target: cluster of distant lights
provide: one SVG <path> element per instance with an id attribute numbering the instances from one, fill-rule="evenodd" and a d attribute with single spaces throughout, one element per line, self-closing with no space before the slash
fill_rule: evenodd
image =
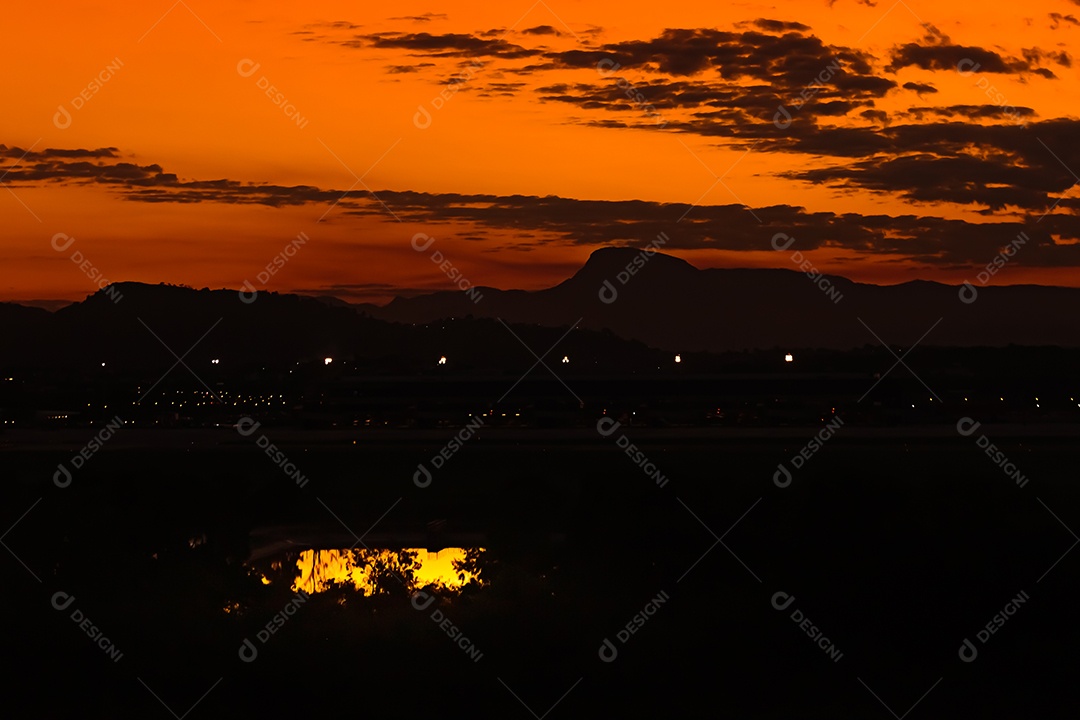
<path id="1" fill-rule="evenodd" d="M 448 361 L 446 356 L 440 356 L 437 364 L 441 366 L 447 365 Z M 674 357 L 674 361 L 677 365 L 682 363 L 682 358 L 681 354 L 676 354 Z M 560 362 L 563 364 L 570 364 L 570 359 L 568 355 L 564 355 Z M 789 353 L 784 356 L 785 362 L 793 362 L 793 355 Z M 327 366 L 332 362 L 332 358 L 327 357 L 324 362 Z"/>
<path id="2" fill-rule="evenodd" d="M 210 361 L 212 365 L 216 365 L 220 364 L 220 360 L 221 359 L 215 358 Z M 106 367 L 106 362 L 101 362 L 99 367 Z M 327 359 L 327 363 L 329 363 L 329 359 Z M 13 378 L 5 378 L 9 380 Z"/>
<path id="3" fill-rule="evenodd" d="M 793 363 L 794 359 L 792 352 L 784 354 L 784 362 L 789 363 Z M 437 364 L 441 366 L 448 365 L 448 358 L 444 355 L 439 358 Z M 677 364 L 682 364 L 682 359 L 681 354 L 676 354 L 673 361 Z M 327 366 L 333 363 L 333 357 L 325 357 L 323 363 Z M 564 364 L 569 364 L 570 360 L 568 355 L 564 355 L 561 361 Z M 1035 404 L 1036 408 L 1041 408 L 1041 403 L 1039 398 L 1035 396 Z M 211 364 L 215 365 L 220 364 L 220 359 L 216 358 L 211 360 Z M 1070 401 L 1076 403 L 1080 408 L 1080 402 L 1075 401 L 1075 397 L 1070 397 Z M 14 423 L 14 421 L 3 420 L 3 424 Z M 7 377 L 3 379 L 9 381 L 13 381 L 14 377 Z M 999 396 L 999 401 L 1004 402 L 1004 397 Z M 106 363 L 102 362 L 100 367 L 105 367 Z M 964 397 L 964 402 L 969 402 L 968 398 Z M 928 401 L 932 402 L 935 400 L 931 397 Z M 916 404 L 911 404 L 911 408 L 915 408 Z M 237 405 L 237 401 L 232 404 Z M 198 405 L 205 404 L 200 402 Z M 254 404 L 258 405 L 258 401 Z M 271 404 L 267 401 L 267 405 Z M 283 396 L 278 395 L 279 398 Z"/>
<path id="4" fill-rule="evenodd" d="M 231 393 L 226 390 L 221 390 L 216 393 L 198 390 L 190 391 L 175 390 L 175 394 L 183 397 L 179 400 L 168 401 L 163 398 L 161 401 L 154 401 L 153 405 L 165 404 L 178 407 L 193 406 L 230 406 L 249 405 L 258 406 L 263 403 L 268 407 L 275 405 L 286 405 L 288 401 L 284 399 L 284 394 L 264 394 L 248 395 L 241 393 Z M 192 400 L 182 399 L 189 394 L 196 397 Z M 144 405 L 143 401 L 132 403 L 138 405 Z M 141 391 L 141 387 L 137 387 L 137 392 Z"/>
<path id="5" fill-rule="evenodd" d="M 71 416 L 68 414 L 51 414 L 44 419 L 50 420 L 67 419 Z M 16 425 L 17 421 L 5 419 L 0 422 L 1 425 Z M 261 402 L 265 402 L 268 407 L 272 403 L 264 399 L 253 403 L 257 406 Z M 496 413 L 494 411 L 490 411 L 483 414 L 486 416 L 496 417 Z M 210 405 L 215 403 L 208 402 L 203 402 L 193 403 L 196 405 Z M 1041 408 L 1040 398 L 1036 397 L 1036 408 Z M 1070 401 L 1075 403 L 1080 408 L 1080 402 L 1076 402 L 1075 397 L 1069 397 Z M 135 424 L 134 421 L 129 421 L 125 420 L 123 424 Z M 180 407 L 184 407 L 187 403 L 184 401 L 180 401 Z M 520 413 L 513 413 L 513 417 L 520 417 Z M 508 417 L 508 413 L 502 413 L 501 417 Z M 999 396 L 999 401 L 1004 402 L 1004 397 Z M 968 402 L 969 398 L 967 397 L 963 397 L 964 402 Z M 278 401 L 283 405 L 287 403 L 285 400 Z M 15 379 L 13 378 L 4 378 L 4 380 L 10 381 Z M 932 397 L 928 399 L 931 403 L 935 400 Z M 370 419 L 365 422 L 366 425 L 371 423 Z M 170 405 L 175 405 L 177 404 L 174 400 Z M 915 408 L 916 404 L 911 404 L 911 408 Z M 236 405 L 239 403 L 234 401 L 232 405 Z M 277 395 L 278 398 L 282 398 L 282 395 Z M 158 401 L 153 404 L 158 406 Z M 835 413 L 835 407 L 831 411 Z M 90 407 L 89 402 L 86 406 Z M 181 391 L 175 391 L 179 394 Z M 103 407 L 107 408 L 108 404 Z M 605 414 L 608 411 L 604 410 Z M 135 404 L 141 404 L 140 402 Z M 471 415 L 466 417 L 472 417 Z M 272 399 L 273 395 L 270 396 Z M 717 410 L 719 413 L 719 408 Z"/>
<path id="6" fill-rule="evenodd" d="M 793 355 L 790 352 L 784 355 L 784 361 L 789 363 L 794 361 Z M 437 365 L 448 365 L 447 357 L 444 355 L 439 358 Z M 322 360 L 325 366 L 331 365 L 334 361 L 332 357 L 326 357 Z M 681 354 L 676 354 L 673 361 L 677 364 L 682 364 L 682 359 Z M 569 364 L 570 360 L 568 355 L 564 355 L 561 361 L 564 364 Z M 210 361 L 212 365 L 220 365 L 220 358 L 215 358 Z M 105 367 L 106 363 L 102 362 L 100 367 Z M 5 380 L 13 380 L 13 378 L 5 378 Z"/>

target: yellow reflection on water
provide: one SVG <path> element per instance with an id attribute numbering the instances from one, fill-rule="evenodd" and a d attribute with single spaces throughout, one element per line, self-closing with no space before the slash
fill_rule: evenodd
<path id="1" fill-rule="evenodd" d="M 302 551 L 297 562 L 297 576 L 292 586 L 293 590 L 315 593 L 324 591 L 336 583 L 349 584 L 370 594 L 376 590 L 371 580 L 371 569 L 373 565 L 411 571 L 415 585 L 440 584 L 452 590 L 461 588 L 475 577 L 469 572 L 459 573 L 454 566 L 454 562 L 462 562 L 466 556 L 466 548 L 445 548 L 437 552 L 429 552 L 424 548 L 407 548 L 402 550 L 374 549 L 342 550 L 330 549 Z M 400 559 L 410 557 L 415 552 L 415 561 L 399 564 Z"/>

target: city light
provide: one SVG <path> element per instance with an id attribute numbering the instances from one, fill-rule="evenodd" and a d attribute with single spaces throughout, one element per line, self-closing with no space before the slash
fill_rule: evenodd
<path id="1" fill-rule="evenodd" d="M 793 360 L 793 355 L 789 353 L 784 355 L 784 361 L 789 363 L 794 361 Z"/>
<path id="2" fill-rule="evenodd" d="M 438 362 L 439 365 L 445 365 L 447 364 L 447 360 L 446 356 L 441 356 Z"/>
<path id="3" fill-rule="evenodd" d="M 324 357 L 324 364 L 327 365 L 331 364 L 334 360 L 330 357 L 326 357 L 325 359 Z"/>

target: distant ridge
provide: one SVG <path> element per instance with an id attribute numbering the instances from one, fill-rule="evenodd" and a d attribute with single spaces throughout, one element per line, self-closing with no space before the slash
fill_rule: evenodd
<path id="1" fill-rule="evenodd" d="M 897 350 L 921 341 L 924 346 L 966 347 L 1014 345 L 1080 347 L 1080 289 L 1031 285 L 969 288 L 919 280 L 893 286 L 863 285 L 838 276 L 814 276 L 787 269 L 700 269 L 674 256 L 628 248 L 597 249 L 571 277 L 553 287 L 533 292 L 480 287 L 480 302 L 459 290 L 396 298 L 385 306 L 346 303 L 335 298 L 259 292 L 257 302 L 242 303 L 237 290 L 198 290 L 181 286 L 120 283 L 109 289 L 124 299 L 116 303 L 105 289 L 51 313 L 40 308 L 0 302 L 0 332 L 20 342 L 0 347 L 0 360 L 34 352 L 40 360 L 85 351 L 101 354 L 144 345 L 149 334 L 141 323 L 196 341 L 217 319 L 222 321 L 214 336 L 227 332 L 232 350 L 249 359 L 296 357 L 301 348 L 316 353 L 346 352 L 368 356 L 442 352 L 453 344 L 411 327 L 455 317 L 489 321 L 472 336 L 454 338 L 453 343 L 479 343 L 486 350 L 501 347 L 508 334 L 495 322 L 563 328 L 575 325 L 612 339 L 671 352 L 725 352 L 779 348 L 853 349 L 885 343 Z"/>
<path id="2" fill-rule="evenodd" d="M 357 305 L 373 317 L 414 324 L 467 315 L 564 327 L 581 319 L 581 327 L 603 330 L 665 350 L 717 352 L 776 347 L 815 347 L 843 350 L 877 343 L 876 334 L 893 347 L 912 345 L 933 327 L 922 342 L 932 345 L 961 346 L 1047 345 L 1080 346 L 1080 289 L 1037 286 L 974 287 L 975 302 L 961 300 L 961 287 L 919 280 L 893 286 L 864 285 L 832 274 L 813 278 L 795 269 L 698 269 L 686 261 L 663 253 L 647 255 L 634 248 L 604 248 L 596 250 L 573 276 L 551 288 L 530 292 L 482 287 L 483 301 L 474 304 L 462 291 L 446 291 L 395 300 L 385 306 Z M 605 299 L 600 298 L 607 281 L 612 286 Z"/>

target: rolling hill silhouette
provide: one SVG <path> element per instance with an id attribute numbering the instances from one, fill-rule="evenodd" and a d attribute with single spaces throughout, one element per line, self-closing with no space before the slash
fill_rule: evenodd
<path id="1" fill-rule="evenodd" d="M 125 282 L 113 287 L 123 298 L 115 303 L 105 289 L 52 313 L 38 308 L 0 303 L 0 334 L 9 340 L 0 344 L 0 364 L 49 368 L 96 367 L 105 362 L 110 369 L 168 368 L 178 361 L 169 349 L 190 365 L 205 367 L 217 357 L 232 371 L 243 366 L 255 371 L 264 366 L 279 369 L 301 363 L 321 363 L 325 356 L 368 367 L 394 368 L 411 374 L 432 369 L 441 355 L 451 356 L 454 369 L 527 369 L 536 359 L 498 320 L 460 317 L 453 321 L 416 325 L 373 318 L 340 301 L 261 291 L 253 303 L 242 302 L 238 290 L 196 290 L 188 287 Z M 606 357 L 632 365 L 654 364 L 656 352 L 638 342 L 617 338 L 608 333 L 578 330 L 569 335 L 559 350 L 580 357 Z M 563 328 L 517 327 L 514 332 L 539 353 L 565 333 Z"/>

